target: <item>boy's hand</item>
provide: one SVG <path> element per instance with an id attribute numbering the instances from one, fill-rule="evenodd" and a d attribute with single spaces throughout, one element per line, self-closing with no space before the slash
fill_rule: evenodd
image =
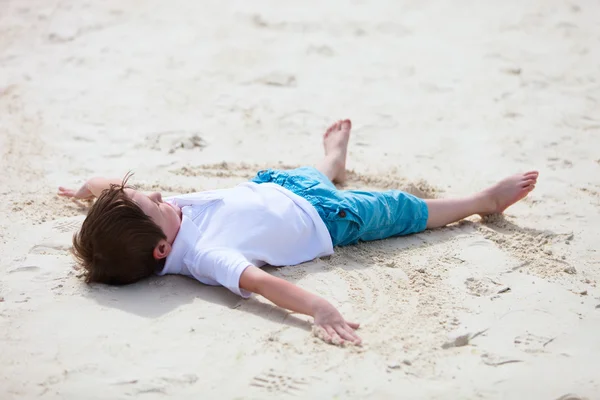
<path id="1" fill-rule="evenodd" d="M 263 296 L 280 307 L 307 315 L 311 315 L 314 319 L 314 334 L 326 342 L 339 345 L 347 342 L 357 345 L 361 345 L 361 340 L 353 330 L 358 328 L 359 324 L 345 321 L 337 309 L 324 299 L 280 278 L 271 275 L 254 266 L 248 266 L 241 275 L 239 283 L 240 288 Z"/>
<path id="2" fill-rule="evenodd" d="M 76 190 L 71 189 L 60 186 L 57 194 L 64 197 L 85 200 L 91 199 L 95 196 L 90 190 L 87 182 L 82 185 L 80 189 Z"/>
<path id="3" fill-rule="evenodd" d="M 359 328 L 359 324 L 346 321 L 335 307 L 328 302 L 323 300 L 315 307 L 314 318 L 314 323 L 318 331 L 317 333 L 319 337 L 328 342 L 335 344 L 342 344 L 346 341 L 356 345 L 361 345 L 361 338 L 353 331 Z"/>
<path id="4" fill-rule="evenodd" d="M 66 188 L 62 186 L 58 188 L 58 195 L 61 196 L 81 200 L 87 200 L 92 199 L 95 197 L 99 197 L 103 190 L 108 189 L 113 185 L 119 185 L 122 183 L 122 179 L 108 179 L 100 177 L 89 178 L 78 190 Z"/>

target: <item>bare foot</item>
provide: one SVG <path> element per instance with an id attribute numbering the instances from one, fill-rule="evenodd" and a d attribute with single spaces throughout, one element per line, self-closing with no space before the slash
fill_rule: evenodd
<path id="1" fill-rule="evenodd" d="M 504 179 L 493 186 L 485 190 L 478 195 L 481 197 L 484 212 L 478 213 L 482 216 L 497 213 L 501 213 L 510 206 L 527 196 L 535 187 L 539 173 L 536 170 L 524 173 L 516 174 Z"/>
<path id="2" fill-rule="evenodd" d="M 332 180 L 337 183 L 343 183 L 346 179 L 346 163 L 347 149 L 350 135 L 351 125 L 351 121 L 347 119 L 345 120 L 341 120 L 331 125 L 323 135 L 323 142 L 326 159 L 331 165 L 333 169 Z"/>

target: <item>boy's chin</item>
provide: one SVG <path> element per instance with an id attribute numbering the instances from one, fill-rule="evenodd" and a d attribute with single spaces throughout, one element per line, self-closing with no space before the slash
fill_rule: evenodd
<path id="1" fill-rule="evenodd" d="M 167 204 L 172 207 L 180 218 L 181 218 L 181 209 L 175 204 L 168 202 Z"/>

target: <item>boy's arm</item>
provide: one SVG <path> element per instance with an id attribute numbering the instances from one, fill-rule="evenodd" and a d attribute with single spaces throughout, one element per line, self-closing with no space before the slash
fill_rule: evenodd
<path id="1" fill-rule="evenodd" d="M 342 343 L 346 341 L 356 344 L 360 344 L 361 340 L 353 330 L 359 328 L 359 324 L 345 321 L 337 309 L 324 299 L 305 290 L 289 282 L 269 274 L 254 266 L 249 266 L 241 275 L 239 283 L 240 288 L 259 294 L 281 307 L 296 312 L 312 316 L 316 325 L 324 330 L 325 341 Z"/>
<path id="2" fill-rule="evenodd" d="M 123 181 L 123 179 L 116 178 L 110 179 L 99 177 L 89 178 L 78 190 L 66 188 L 61 186 L 58 190 L 58 195 L 61 196 L 78 199 L 91 199 L 100 195 L 103 190 L 110 188 L 111 184 L 120 185 Z"/>

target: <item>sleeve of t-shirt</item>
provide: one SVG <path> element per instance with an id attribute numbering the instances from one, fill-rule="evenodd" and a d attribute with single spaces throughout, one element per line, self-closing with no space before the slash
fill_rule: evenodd
<path id="1" fill-rule="evenodd" d="M 212 249 L 196 251 L 191 264 L 188 268 L 193 277 L 203 283 L 212 284 L 216 283 L 225 287 L 237 294 L 245 298 L 250 297 L 251 293 L 238 287 L 241 275 L 244 271 L 251 263 L 241 254 L 235 250 L 224 248 Z"/>

